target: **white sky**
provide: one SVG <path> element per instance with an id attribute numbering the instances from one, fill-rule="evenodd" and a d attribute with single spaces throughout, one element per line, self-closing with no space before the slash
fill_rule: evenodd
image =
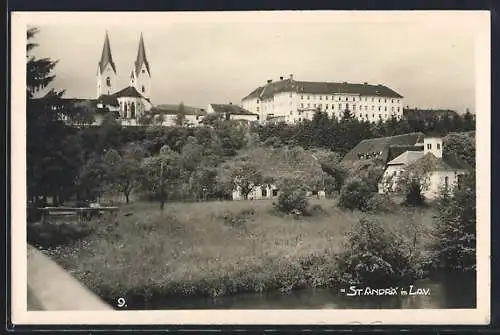
<path id="1" fill-rule="evenodd" d="M 87 19 L 70 19 L 61 13 L 58 21 L 51 24 L 32 22 L 41 29 L 35 40 L 41 45 L 32 53 L 39 57 L 48 57 L 59 60 L 56 70 L 57 78 L 52 86 L 66 89 L 66 97 L 95 97 L 97 64 L 101 55 L 105 31 L 108 30 L 113 57 L 119 77 L 118 89 L 128 85 L 129 77 L 137 51 L 140 33 L 144 34 L 145 46 L 152 73 L 152 100 L 154 104 L 183 102 L 187 105 L 205 107 L 210 103 L 239 103 L 241 98 L 268 79 L 276 80 L 293 72 L 295 80 L 314 81 L 364 82 L 387 85 L 405 97 L 405 105 L 427 108 L 448 108 L 463 112 L 467 107 L 474 111 L 475 79 L 475 38 L 480 30 L 477 17 L 463 15 L 431 14 L 418 15 L 400 14 L 366 14 L 352 20 L 350 14 L 322 15 L 301 14 L 274 16 L 240 16 L 229 13 L 215 18 L 203 13 L 188 20 L 159 12 L 152 19 L 136 14 L 108 16 L 109 20 L 101 20 L 102 15 L 88 14 Z"/>

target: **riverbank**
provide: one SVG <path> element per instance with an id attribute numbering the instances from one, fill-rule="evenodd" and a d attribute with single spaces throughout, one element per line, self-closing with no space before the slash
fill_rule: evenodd
<path id="1" fill-rule="evenodd" d="M 115 306 L 118 297 L 123 297 L 133 305 L 135 301 L 145 303 L 153 297 L 204 296 L 213 297 L 243 293 L 258 293 L 270 291 L 286 292 L 302 288 L 333 287 L 339 275 L 335 258 L 344 248 L 345 235 L 365 214 L 358 212 L 346 212 L 337 208 L 332 200 L 313 199 L 310 204 L 315 208 L 312 215 L 297 219 L 274 212 L 271 201 L 252 201 L 185 203 L 168 204 L 162 214 L 156 203 L 136 203 L 121 207 L 115 222 L 104 219 L 91 223 L 93 230 L 89 235 L 75 242 L 45 250 L 50 256 L 98 295 Z M 415 227 L 419 227 L 419 238 L 415 241 L 417 250 L 423 251 L 428 250 L 428 232 L 433 226 L 433 211 L 430 207 L 411 214 L 402 208 L 395 213 L 375 215 L 385 230 L 393 231 L 407 239 L 413 239 Z"/>

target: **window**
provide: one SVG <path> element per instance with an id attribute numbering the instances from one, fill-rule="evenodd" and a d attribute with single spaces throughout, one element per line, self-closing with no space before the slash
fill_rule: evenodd
<path id="1" fill-rule="evenodd" d="M 387 107 L 384 107 L 384 111 L 387 111 Z"/>
<path id="2" fill-rule="evenodd" d="M 391 103 L 394 103 L 394 99 L 391 99 Z"/>
<path id="3" fill-rule="evenodd" d="M 132 103 L 130 107 L 130 112 L 131 110 L 130 117 L 134 119 L 135 117 L 135 103 Z"/>
<path id="4" fill-rule="evenodd" d="M 328 100 L 328 96 L 325 96 L 325 100 Z"/>
<path id="5" fill-rule="evenodd" d="M 368 114 L 365 114 L 365 116 L 368 120 Z"/>
<path id="6" fill-rule="evenodd" d="M 301 95 L 301 99 L 302 101 L 304 97 L 302 96 L 304 95 Z"/>
<path id="7" fill-rule="evenodd" d="M 314 104 L 313 107 L 316 108 L 316 104 Z"/>
<path id="8" fill-rule="evenodd" d="M 444 177 L 445 188 L 448 188 L 449 177 L 447 176 Z"/>
<path id="9" fill-rule="evenodd" d="M 381 113 L 380 115 L 379 113 L 379 119 L 383 118 L 382 117 Z"/>
<path id="10" fill-rule="evenodd" d="M 345 106 L 346 110 L 349 110 L 349 105 L 350 104 L 346 103 L 346 108 Z"/>
<path id="11" fill-rule="evenodd" d="M 432 144 L 428 143 L 430 144 L 427 144 L 427 149 L 430 150 L 432 149 Z"/>
<path id="12" fill-rule="evenodd" d="M 304 104 L 302 102 L 301 104 L 301 108 L 304 108 Z"/>
<path id="13" fill-rule="evenodd" d="M 144 73 L 145 73 L 145 70 L 143 68 L 141 72 Z"/>
<path id="14" fill-rule="evenodd" d="M 340 103 L 339 102 L 338 106 L 341 111 L 342 108 L 342 104 Z"/>
<path id="15" fill-rule="evenodd" d="M 397 107 L 397 111 L 399 112 L 400 111 L 400 107 Z"/>
<path id="16" fill-rule="evenodd" d="M 321 110 L 322 107 L 322 104 L 318 104 L 318 106 Z"/>
<path id="17" fill-rule="evenodd" d="M 379 104 L 381 101 L 380 97 L 378 100 Z"/>
<path id="18" fill-rule="evenodd" d="M 353 96 L 352 101 L 355 101 L 355 97 L 354 98 Z"/>
<path id="19" fill-rule="evenodd" d="M 145 89 L 144 84 L 141 89 L 142 93 L 146 92 L 145 91 Z"/>
<path id="20" fill-rule="evenodd" d="M 372 97 L 371 101 L 374 102 L 374 98 Z"/>
<path id="21" fill-rule="evenodd" d="M 322 100 L 322 96 L 319 96 L 319 100 Z"/>
<path id="22" fill-rule="evenodd" d="M 310 100 L 310 96 L 307 96 L 307 100 Z"/>
<path id="23" fill-rule="evenodd" d="M 106 86 L 109 87 L 111 86 L 111 81 L 110 77 L 107 77 L 106 80 Z"/>
<path id="24" fill-rule="evenodd" d="M 356 110 L 356 106 L 357 105 L 353 104 L 353 111 Z"/>
<path id="25" fill-rule="evenodd" d="M 256 110 L 258 113 L 259 111 L 259 107 L 257 105 Z"/>
<path id="26" fill-rule="evenodd" d="M 381 107 L 379 105 L 378 110 L 381 111 Z"/>
<path id="27" fill-rule="evenodd" d="M 360 113 L 359 116 L 361 118 L 364 116 Z"/>
<path id="28" fill-rule="evenodd" d="M 387 99 L 384 99 L 385 104 L 387 101 Z"/>
<path id="29" fill-rule="evenodd" d="M 440 150 L 441 148 L 441 147 L 440 143 L 437 143 L 437 149 Z"/>
<path id="30" fill-rule="evenodd" d="M 267 197 L 267 189 L 262 187 L 261 186 L 261 191 L 262 197 Z"/>
<path id="31" fill-rule="evenodd" d="M 325 104 L 325 109 L 328 109 L 329 105 L 328 107 L 328 104 Z"/>
<path id="32" fill-rule="evenodd" d="M 394 112 L 394 107 L 391 107 L 391 111 Z"/>
<path id="33" fill-rule="evenodd" d="M 290 111 L 290 115 L 293 115 L 293 113 L 294 112 Z"/>
<path id="34" fill-rule="evenodd" d="M 307 107 L 310 108 L 310 103 L 309 104 L 308 102 Z"/>

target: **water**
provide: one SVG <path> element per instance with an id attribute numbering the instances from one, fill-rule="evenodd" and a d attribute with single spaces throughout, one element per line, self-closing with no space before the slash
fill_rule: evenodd
<path id="1" fill-rule="evenodd" d="M 273 292 L 262 294 L 239 294 L 231 296 L 212 298 L 195 298 L 155 299 L 142 308 L 148 309 L 286 309 L 445 309 L 476 308 L 475 282 L 473 278 L 455 275 L 433 280 L 421 280 L 414 284 L 413 293 L 418 289 L 429 289 L 429 295 L 423 295 L 401 296 L 400 294 L 392 296 L 346 296 L 347 290 L 345 294 L 340 292 L 340 288 L 322 289 L 311 289 L 299 290 L 284 294 Z"/>

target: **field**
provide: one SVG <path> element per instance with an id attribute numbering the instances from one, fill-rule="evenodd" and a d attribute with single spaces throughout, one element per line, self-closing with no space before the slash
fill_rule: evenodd
<path id="1" fill-rule="evenodd" d="M 130 299 L 149 299 L 160 296 L 216 296 L 246 292 L 260 292 L 272 290 L 288 291 L 296 288 L 330 286 L 335 275 L 335 255 L 344 249 L 344 235 L 365 213 L 344 211 L 337 208 L 333 200 L 323 199 L 311 199 L 312 215 L 298 218 L 276 213 L 270 200 L 219 202 L 182 203 L 169 203 L 162 214 L 157 203 L 135 203 L 121 207 L 116 219 L 105 218 L 91 222 L 90 234 L 76 241 L 67 244 L 45 249 L 54 259 L 92 290 L 108 301 L 114 301 L 121 296 L 126 296 Z M 413 238 L 412 232 L 416 226 L 423 228 L 416 244 L 424 251 L 429 240 L 424 233 L 433 226 L 433 209 L 425 209 L 410 215 L 403 208 L 394 213 L 375 216 L 387 230 L 397 231 L 408 238 Z"/>

